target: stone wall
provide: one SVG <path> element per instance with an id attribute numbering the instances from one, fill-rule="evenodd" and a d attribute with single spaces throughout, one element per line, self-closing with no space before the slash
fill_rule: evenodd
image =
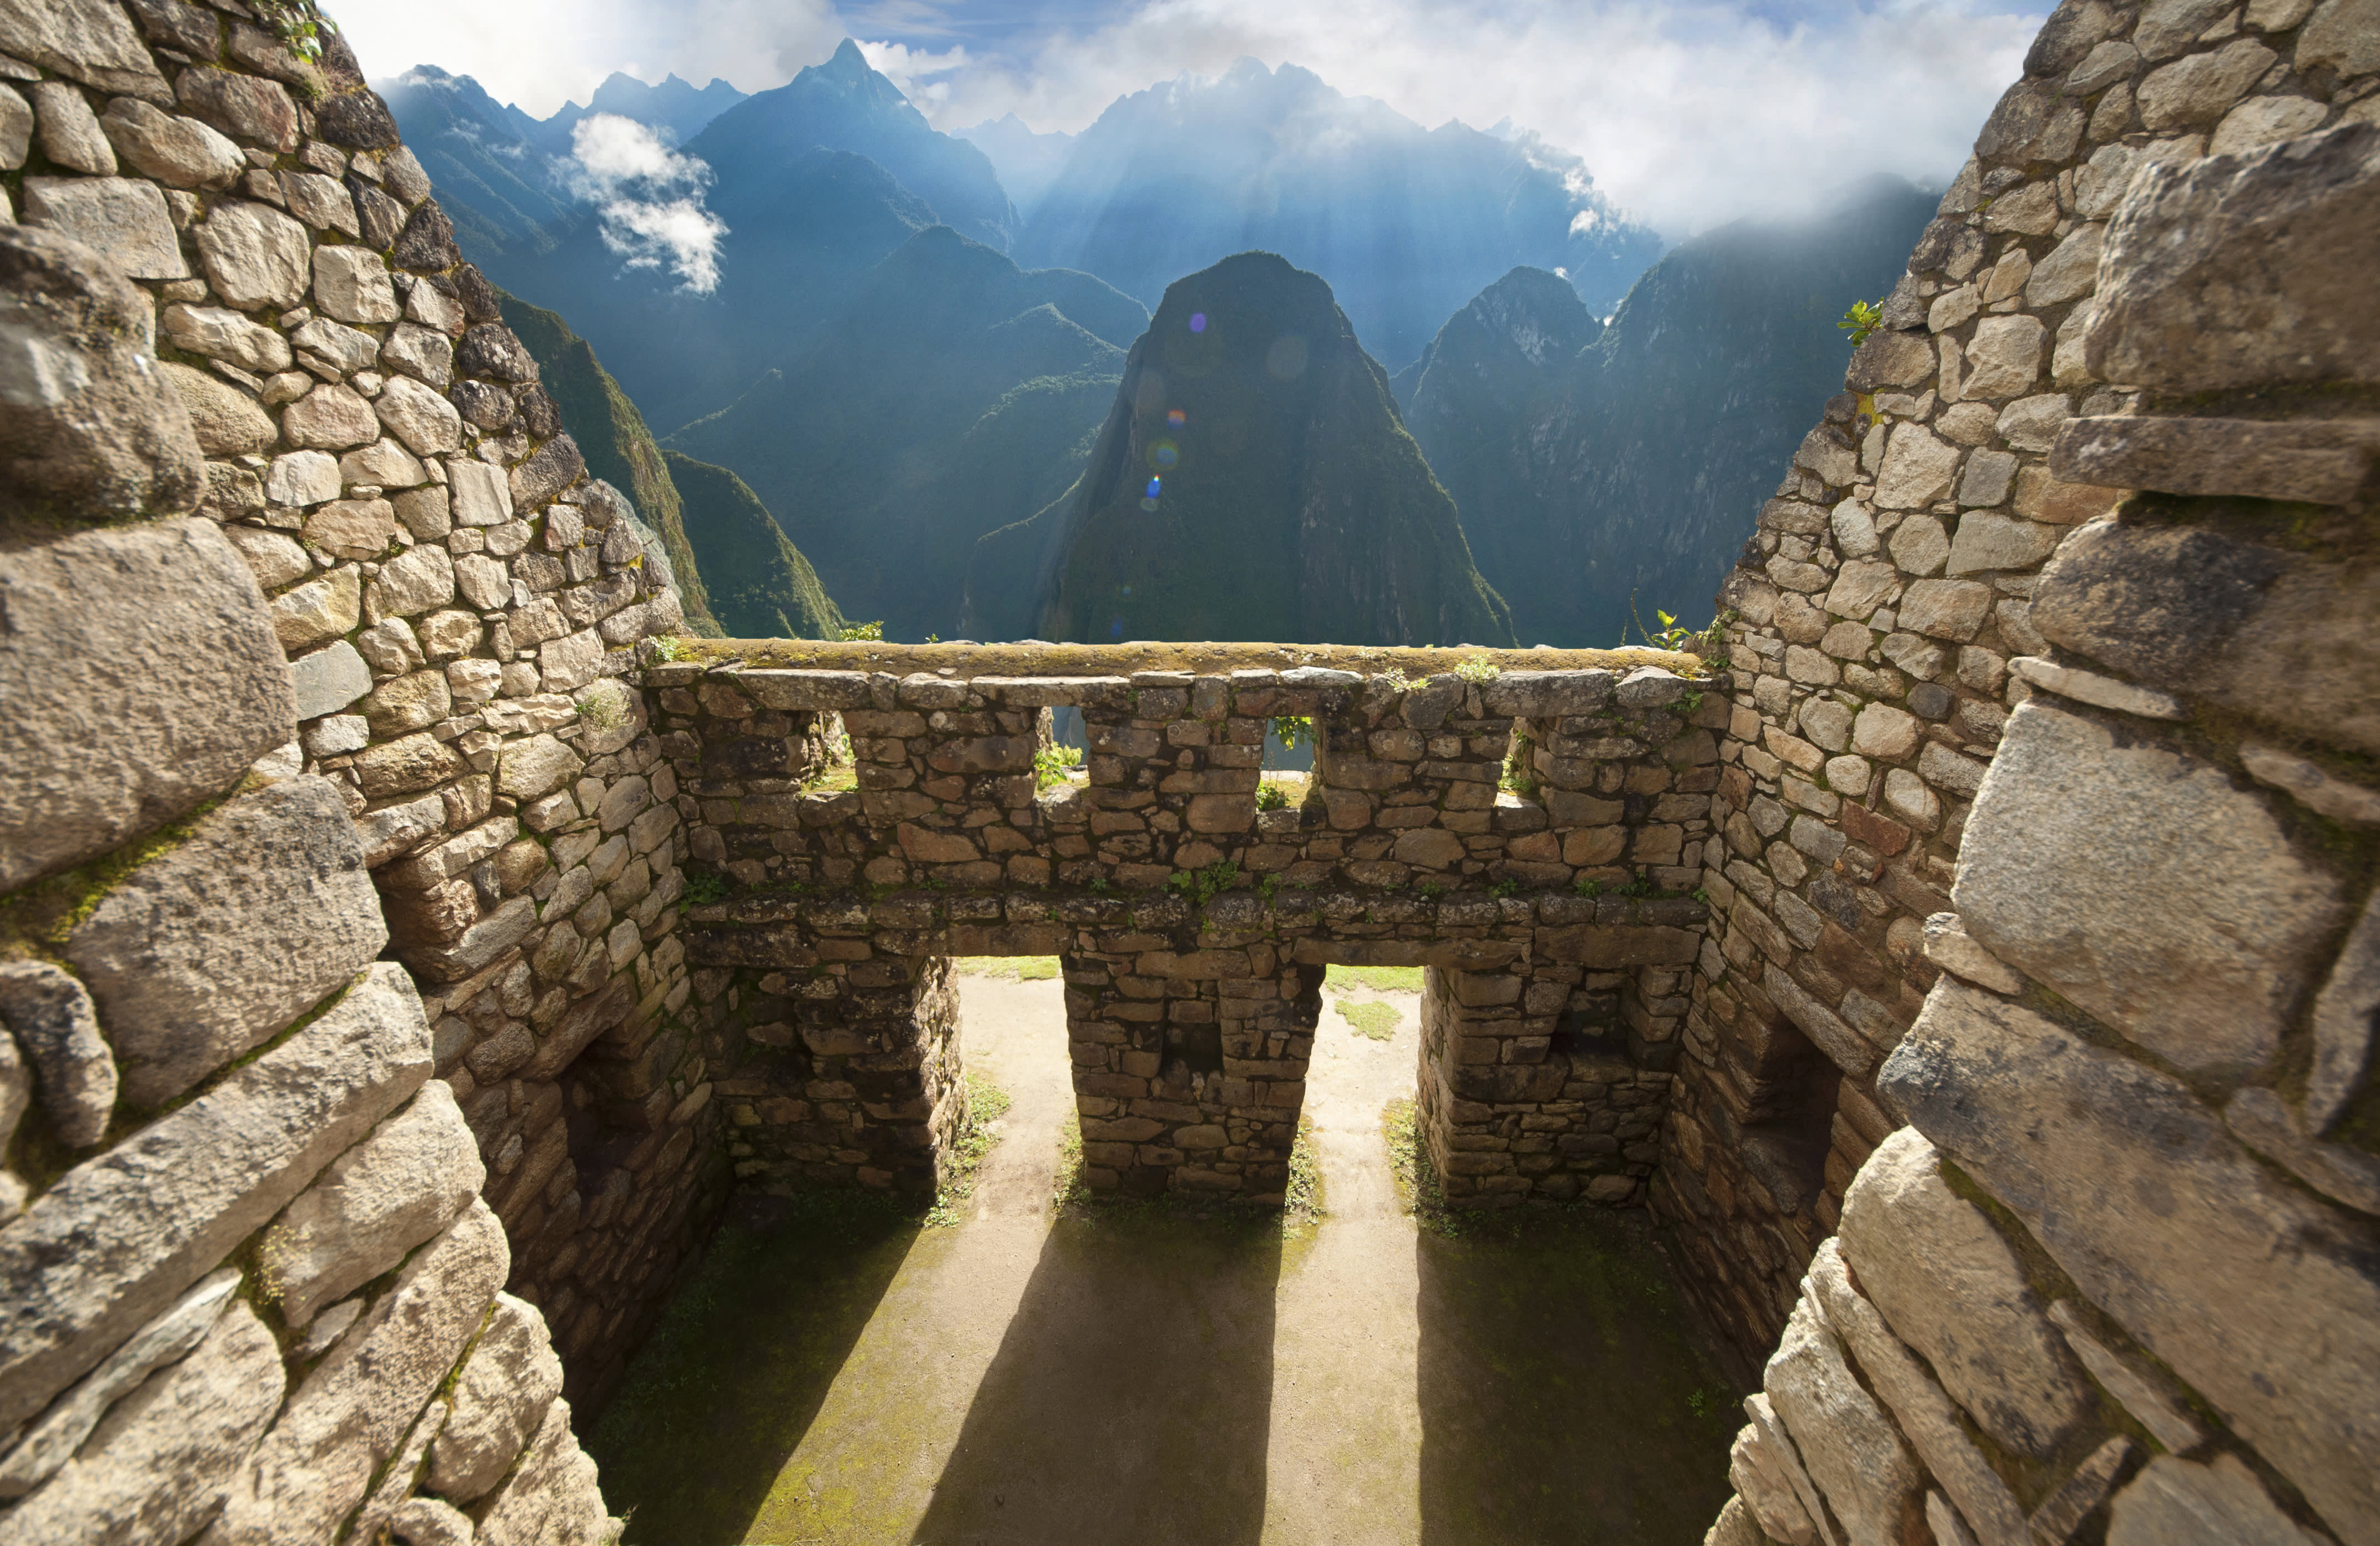
<path id="1" fill-rule="evenodd" d="M 606 1389 L 727 1185 L 698 1084 L 710 1020 L 673 938 L 681 837 L 640 695 L 621 683 L 634 642 L 679 622 L 667 571 L 623 500 L 585 478 L 577 450 L 342 41 L 306 58 L 237 0 L 0 0 L 0 215 L 10 384 L 0 418 L 6 775 L 1 800 L 0 1129 L 6 1143 L 0 1540 L 113 1539 L 136 1517 L 163 1538 L 310 1540 L 455 1539 L 547 1540 L 611 1532 L 560 1390 L 583 1402 Z M 622 1092 L 668 1046 L 680 1089 Z"/>
<path id="2" fill-rule="evenodd" d="M 1333 962 L 1429 966 L 1419 1100 L 1427 1140 L 1450 1198 L 1486 1207 L 1535 1198 L 1631 1203 L 1650 1173 L 1704 908 L 1692 897 L 1647 895 L 1694 878 L 1678 858 L 1705 836 L 1723 702 L 1660 663 L 1546 670 L 1553 656 L 1477 654 L 1459 674 L 1253 664 L 1133 672 L 1133 649 L 1041 649 L 1042 677 L 961 669 L 934 650 L 870 645 L 865 671 L 753 665 L 754 641 L 725 642 L 718 663 L 657 662 L 646 671 L 708 896 L 688 907 L 690 958 L 736 973 L 722 998 L 744 1029 L 747 1052 L 715 1088 L 730 1105 L 737 1174 L 771 1189 L 839 1184 L 929 1193 L 964 1104 L 945 958 L 953 955 L 1060 955 L 1088 1186 L 1280 1198 L 1302 1102 L 1324 966 Z M 1313 722 L 1317 769 L 1293 805 L 1257 809 L 1266 724 L 1276 716 Z M 1038 787 L 1033 763 L 1060 705 L 1081 710 L 1091 751 L 1085 779 Z M 856 788 L 819 789 L 837 721 L 852 738 Z M 1517 735 L 1536 775 L 1500 790 Z"/>
<path id="3" fill-rule="evenodd" d="M 1700 1269 L 1689 1285 L 1747 1345 L 1775 1337 L 1713 1541 L 2277 1542 L 2379 1541 L 2380 1135 L 2372 1092 L 2380 683 L 2373 510 L 2380 325 L 2359 280 L 2380 246 L 2380 20 L 2344 0 L 2115 6 L 2093 1 L 2054 14 L 1867 345 L 1729 586 L 1744 699 L 1723 754 L 1724 850 L 1710 857 L 1717 958 L 1705 956 L 1656 1198 Z M 1801 1163 L 1779 1187 L 1755 1155 Z"/>
<path id="4" fill-rule="evenodd" d="M 673 930 L 681 840 L 638 694 L 620 683 L 637 639 L 678 627 L 679 607 L 657 544 L 609 485 L 591 483 L 527 351 L 499 320 L 492 289 L 461 257 L 426 179 L 341 40 L 330 33 L 318 61 L 295 55 L 238 6 L 19 2 L 0 44 L 27 61 L 0 105 L 25 124 L 3 159 L 25 224 L 89 243 L 130 277 L 153 310 L 140 320 L 205 455 L 200 502 L 270 599 L 275 637 L 289 659 L 304 773 L 329 782 L 358 825 L 397 958 L 423 987 L 440 1077 L 451 1083 L 492 1174 L 488 1191 L 514 1249 L 512 1292 L 548 1309 L 581 1397 L 604 1390 L 727 1181 L 691 1083 L 663 1102 L 625 1095 L 615 1076 L 667 1045 L 687 1067 L 703 1059 L 710 1007 L 695 1002 Z"/>

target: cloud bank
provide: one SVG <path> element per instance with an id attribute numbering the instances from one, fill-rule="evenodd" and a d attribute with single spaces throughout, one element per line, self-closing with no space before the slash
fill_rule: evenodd
<path id="1" fill-rule="evenodd" d="M 564 169 L 571 191 L 598 209 L 601 239 L 631 269 L 668 269 L 687 291 L 706 295 L 717 286 L 719 247 L 729 227 L 702 204 L 712 174 L 702 160 L 670 151 L 646 126 L 613 114 L 596 114 L 573 127 L 573 160 Z"/>
<path id="2" fill-rule="evenodd" d="M 375 75 L 424 60 L 477 76 L 489 90 L 542 116 L 617 67 L 653 80 L 671 69 L 698 83 L 718 73 L 747 91 L 769 88 L 828 55 L 845 31 L 945 130 L 1014 112 L 1037 129 L 1080 129 L 1118 96 L 1185 73 L 1218 76 L 1241 55 L 1305 66 L 1344 92 L 1375 97 L 1424 124 L 1512 122 L 1585 159 L 1598 186 L 1628 212 L 1673 237 L 1744 214 L 1806 207 L 1828 189 L 1876 170 L 1933 179 L 1954 173 L 2048 7 L 2045 0 L 1379 0 L 1352 9 L 1342 0 L 1158 0 L 1088 9 L 1051 5 L 1046 24 L 1007 28 L 987 47 L 964 4 L 920 3 L 840 13 L 821 0 L 516 0 L 500 10 L 469 0 L 349 0 L 338 15 Z"/>

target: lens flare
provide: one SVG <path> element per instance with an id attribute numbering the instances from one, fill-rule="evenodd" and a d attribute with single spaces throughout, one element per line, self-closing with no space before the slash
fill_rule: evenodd
<path id="1" fill-rule="evenodd" d="M 1153 513 L 1159 508 L 1159 501 L 1154 497 L 1144 497 L 1140 503 L 1142 508 L 1145 512 Z"/>
<path id="2" fill-rule="evenodd" d="M 1168 426 L 1178 429 L 1186 423 L 1186 413 L 1184 409 L 1176 408 L 1169 410 L 1167 414 Z"/>
<path id="3" fill-rule="evenodd" d="M 1171 440 L 1160 440 L 1151 445 L 1148 452 L 1148 459 L 1152 467 L 1161 470 L 1172 469 L 1179 460 L 1180 453 L 1178 445 Z"/>
<path id="4" fill-rule="evenodd" d="M 1161 478 L 1152 477 L 1148 483 L 1146 493 L 1147 497 L 1152 499 L 1158 498 L 1161 492 Z"/>
<path id="5" fill-rule="evenodd" d="M 1208 322 L 1206 314 L 1202 312 L 1194 312 L 1189 321 L 1189 328 L 1195 334 L 1202 334 L 1206 329 Z"/>

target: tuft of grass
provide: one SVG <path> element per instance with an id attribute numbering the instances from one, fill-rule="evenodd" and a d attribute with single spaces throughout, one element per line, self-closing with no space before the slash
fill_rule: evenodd
<path id="1" fill-rule="evenodd" d="M 1339 988 L 1360 986 L 1378 992 L 1422 992 L 1426 968 L 1418 967 L 1352 966 L 1333 965 L 1328 968 L 1326 980 L 1329 985 Z"/>
<path id="2" fill-rule="evenodd" d="M 1311 1114 L 1301 1114 L 1288 1166 L 1288 1177 L 1284 1192 L 1283 1234 L 1297 1233 L 1328 1214 L 1323 1202 L 1323 1182 L 1313 1134 Z"/>
<path id="3" fill-rule="evenodd" d="M 1354 1034 L 1373 1041 L 1385 1042 L 1392 1040 L 1402 1016 L 1393 1004 L 1376 1000 L 1354 1001 L 1342 999 L 1336 1005 L 1339 1015 L 1349 1022 Z"/>
<path id="4" fill-rule="evenodd" d="M 924 1221 L 928 1227 L 953 1227 L 964 1221 L 961 1205 L 970 1199 L 983 1162 L 1002 1136 L 995 1124 L 1013 1105 L 1009 1093 L 971 1071 L 965 1075 L 967 1090 L 967 1117 L 949 1149 L 951 1162 L 946 1178 Z"/>
<path id="5" fill-rule="evenodd" d="M 1061 972 L 1060 957 L 1051 956 L 1006 957 L 991 956 L 960 957 L 953 960 L 953 968 L 959 974 L 1017 981 L 1047 980 L 1058 978 Z"/>
<path id="6" fill-rule="evenodd" d="M 1386 1103 L 1381 1112 L 1381 1132 L 1390 1159 L 1392 1175 L 1402 1209 L 1414 1217 L 1419 1228 L 1447 1238 L 1457 1238 L 1464 1232 L 1463 1216 L 1448 1206 L 1434 1165 L 1418 1133 L 1416 1102 L 1410 1097 L 1398 1097 Z"/>

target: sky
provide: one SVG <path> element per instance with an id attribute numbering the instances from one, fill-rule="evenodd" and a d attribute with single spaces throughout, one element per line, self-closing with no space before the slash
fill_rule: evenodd
<path id="1" fill-rule="evenodd" d="M 1118 96 L 1188 73 L 1215 77 L 1241 56 L 1303 65 L 1348 94 L 1373 96 L 1430 128 L 1453 117 L 1483 128 L 1506 119 L 1585 158 L 1599 186 L 1627 212 L 1673 240 L 1736 217 L 1791 209 L 1876 170 L 1938 183 L 1954 174 L 2049 7 L 2039 0 L 891 0 L 838 6 L 824 0 L 326 0 L 373 79 L 424 63 L 474 77 L 494 95 L 544 117 L 617 70 L 654 82 L 674 71 L 698 86 L 719 75 L 747 92 L 780 85 L 852 35 L 941 129 L 954 130 L 1013 112 L 1037 130 L 1080 130 Z"/>

